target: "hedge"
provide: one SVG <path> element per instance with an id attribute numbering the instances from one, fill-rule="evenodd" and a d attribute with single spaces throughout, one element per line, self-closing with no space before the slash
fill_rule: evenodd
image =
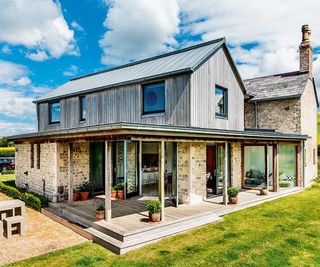
<path id="1" fill-rule="evenodd" d="M 0 147 L 0 157 L 15 157 L 15 147 Z"/>
<path id="2" fill-rule="evenodd" d="M 7 184 L 3 182 L 0 182 L 0 191 L 8 196 L 13 198 L 15 199 L 19 199 L 23 201 L 29 206 L 39 211 L 43 208 L 48 206 L 48 198 L 44 196 L 34 193 L 25 192 L 25 190 L 20 188 L 16 188 L 9 185 L 12 185 L 12 183 Z"/>

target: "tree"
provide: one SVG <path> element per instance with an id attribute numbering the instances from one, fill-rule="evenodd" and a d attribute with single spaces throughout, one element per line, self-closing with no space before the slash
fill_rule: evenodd
<path id="1" fill-rule="evenodd" d="M 4 137 L 0 136 L 0 147 L 13 147 L 14 145 L 14 143 L 8 140 Z"/>

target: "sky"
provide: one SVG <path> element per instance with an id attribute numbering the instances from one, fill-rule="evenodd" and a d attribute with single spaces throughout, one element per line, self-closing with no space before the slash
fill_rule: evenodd
<path id="1" fill-rule="evenodd" d="M 301 41 L 301 26 L 308 23 L 312 30 L 312 43 L 314 50 L 314 75 L 318 88 L 320 88 L 320 0 L 285 0 L 281 1 L 275 0 L 199 0 L 195 1 L 185 0 L 59 0 L 0 0 L 0 135 L 10 135 L 36 131 L 36 117 L 35 106 L 32 101 L 74 77 L 178 49 L 205 41 L 222 37 L 226 37 L 229 48 L 243 79 L 265 75 L 298 70 L 299 68 L 298 47 Z"/>

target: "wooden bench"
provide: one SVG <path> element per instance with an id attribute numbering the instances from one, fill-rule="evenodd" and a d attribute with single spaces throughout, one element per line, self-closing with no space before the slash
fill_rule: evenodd
<path id="1" fill-rule="evenodd" d="M 3 223 L 0 219 L 0 240 L 4 239 L 3 238 Z"/>
<path id="2" fill-rule="evenodd" d="M 12 216 L 14 217 L 9 217 L 4 219 L 3 221 L 4 227 L 4 232 L 5 236 L 9 239 L 12 237 L 12 233 L 14 229 L 15 225 L 17 228 L 18 234 L 23 235 L 25 230 L 24 219 L 22 216 Z"/>

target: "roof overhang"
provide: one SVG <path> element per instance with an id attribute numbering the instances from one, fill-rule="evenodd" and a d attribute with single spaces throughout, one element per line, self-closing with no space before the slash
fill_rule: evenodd
<path id="1" fill-rule="evenodd" d="M 289 134 L 271 131 L 248 130 L 242 131 L 224 130 L 189 127 L 183 127 L 159 125 L 140 124 L 132 123 L 116 123 L 107 125 L 84 127 L 62 130 L 58 130 L 47 132 L 40 132 L 17 135 L 8 137 L 9 140 L 18 142 L 27 141 L 41 141 L 56 140 L 71 139 L 95 137 L 104 137 L 118 135 L 137 135 L 149 137 L 163 137 L 193 139 L 205 139 L 238 140 L 240 139 L 257 140 L 300 141 L 305 140 L 309 137 L 307 135 Z"/>

